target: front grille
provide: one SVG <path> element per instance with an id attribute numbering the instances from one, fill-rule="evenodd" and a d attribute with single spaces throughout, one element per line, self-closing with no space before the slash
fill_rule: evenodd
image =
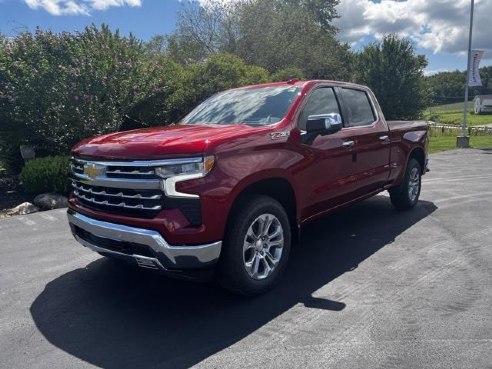
<path id="1" fill-rule="evenodd" d="M 137 191 L 129 189 L 119 189 L 94 186 L 73 181 L 72 184 L 74 191 L 74 195 L 86 206 L 111 213 L 141 216 L 147 218 L 152 218 L 163 209 L 164 204 L 163 200 L 164 194 L 159 190 L 141 190 Z"/>
<path id="2" fill-rule="evenodd" d="M 160 180 L 154 173 L 155 162 L 96 162 L 72 158 L 71 163 L 73 193 L 80 203 L 89 208 L 113 214 L 145 218 L 153 218 L 164 209 L 179 209 L 192 225 L 198 225 L 202 223 L 200 200 L 193 198 L 168 198 L 161 189 Z M 88 166 L 96 171 L 94 176 L 90 177 L 86 174 Z"/>
<path id="3" fill-rule="evenodd" d="M 130 165 L 120 165 L 123 163 L 115 163 L 113 164 L 109 163 L 105 163 L 105 174 L 107 178 L 132 179 L 160 179 L 155 174 L 153 167 L 146 166 L 142 163 L 140 166 L 139 163 L 134 164 L 128 163 Z M 77 159 L 72 159 L 71 164 L 71 169 L 74 174 L 84 175 L 84 167 L 88 162 L 83 160 Z"/>

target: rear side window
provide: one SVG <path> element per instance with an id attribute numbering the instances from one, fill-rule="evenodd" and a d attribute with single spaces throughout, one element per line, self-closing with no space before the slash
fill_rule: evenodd
<path id="1" fill-rule="evenodd" d="M 347 108 L 348 116 L 348 122 L 349 126 L 362 126 L 372 124 L 376 119 L 373 109 L 366 91 L 351 89 L 343 88 L 343 100 Z"/>
<path id="2" fill-rule="evenodd" d="M 336 113 L 340 114 L 338 104 L 334 92 L 332 88 L 325 87 L 323 88 L 319 88 L 313 91 L 309 97 L 308 100 L 303 109 L 299 119 L 299 130 L 306 130 L 306 123 L 309 115 L 314 115 Z"/>

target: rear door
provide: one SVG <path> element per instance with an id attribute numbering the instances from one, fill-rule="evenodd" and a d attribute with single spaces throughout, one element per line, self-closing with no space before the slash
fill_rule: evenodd
<path id="1" fill-rule="evenodd" d="M 339 88 L 337 91 L 341 98 L 342 107 L 346 117 L 347 125 L 347 130 L 352 132 L 355 139 L 355 174 L 357 183 L 356 194 L 361 195 L 372 192 L 384 186 L 388 181 L 390 170 L 390 143 L 389 130 L 384 118 L 379 116 L 370 96 L 366 90 L 353 88 Z"/>

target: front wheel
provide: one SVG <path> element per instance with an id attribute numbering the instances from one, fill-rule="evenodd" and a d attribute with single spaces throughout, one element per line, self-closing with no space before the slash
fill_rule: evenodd
<path id="1" fill-rule="evenodd" d="M 235 207 L 225 239 L 224 246 L 218 268 L 218 280 L 221 285 L 232 292 L 249 296 L 260 294 L 272 288 L 279 280 L 285 269 L 290 250 L 291 240 L 291 235 L 289 219 L 282 205 L 273 198 L 258 195 L 244 197 Z"/>
<path id="2" fill-rule="evenodd" d="M 389 190 L 390 198 L 392 203 L 397 209 L 404 210 L 410 210 L 415 206 L 419 199 L 421 188 L 421 178 L 422 170 L 418 161 L 414 159 L 410 159 L 408 163 L 402 184 Z"/>

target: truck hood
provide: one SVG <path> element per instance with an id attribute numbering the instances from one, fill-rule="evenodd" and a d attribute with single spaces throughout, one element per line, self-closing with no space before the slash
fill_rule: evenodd
<path id="1" fill-rule="evenodd" d="M 173 126 L 143 129 L 121 132 L 98 136 L 81 141 L 73 148 L 71 154 L 75 156 L 110 159 L 150 159 L 163 158 L 167 156 L 192 155 L 200 155 L 206 150 L 208 146 L 219 141 L 228 140 L 251 130 L 255 129 L 246 125 L 179 125 Z"/>

